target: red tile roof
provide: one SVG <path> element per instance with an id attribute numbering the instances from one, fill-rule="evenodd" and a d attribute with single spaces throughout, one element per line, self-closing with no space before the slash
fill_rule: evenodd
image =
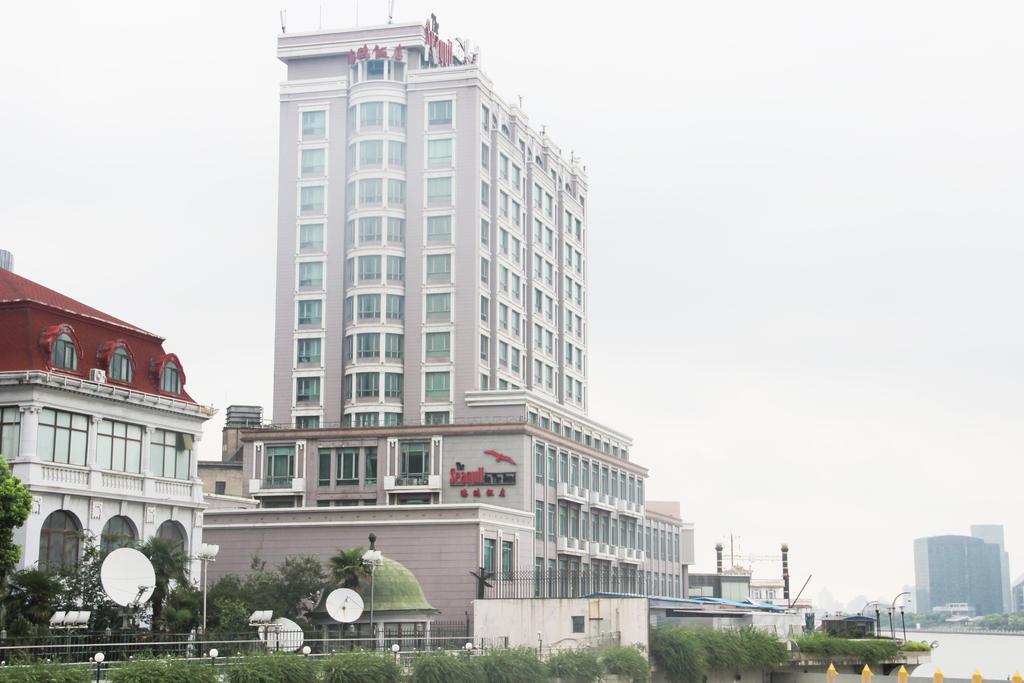
<path id="1" fill-rule="evenodd" d="M 87 317 L 93 318 L 162 340 L 162 338 L 126 322 L 16 274 L 11 271 L 0 269 L 0 303 L 23 301 L 30 301 Z"/>

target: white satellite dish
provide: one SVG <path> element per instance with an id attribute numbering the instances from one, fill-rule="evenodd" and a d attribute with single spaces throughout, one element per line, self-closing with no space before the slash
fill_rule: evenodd
<path id="1" fill-rule="evenodd" d="M 153 567 L 148 558 L 137 550 L 129 548 L 120 548 L 109 553 L 103 562 L 100 573 L 102 587 L 109 598 L 118 605 L 126 607 L 137 607 L 149 600 L 153 593 L 156 579 Z"/>
<path id="2" fill-rule="evenodd" d="M 283 617 L 275 619 L 268 625 L 259 627 L 257 632 L 260 639 L 266 642 L 268 649 L 276 651 L 294 651 L 303 645 L 304 635 L 300 626 L 292 620 Z"/>
<path id="3" fill-rule="evenodd" d="M 337 588 L 327 596 L 325 606 L 328 613 L 333 620 L 343 623 L 352 623 L 360 617 L 364 608 L 364 604 L 360 595 L 353 590 L 346 588 Z"/>

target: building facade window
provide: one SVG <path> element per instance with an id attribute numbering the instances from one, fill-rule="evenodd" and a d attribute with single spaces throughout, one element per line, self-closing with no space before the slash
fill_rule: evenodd
<path id="1" fill-rule="evenodd" d="M 432 332 L 425 335 L 426 357 L 433 360 L 446 360 L 450 358 L 450 332 Z"/>
<path id="2" fill-rule="evenodd" d="M 290 487 L 294 469 L 295 450 L 294 446 L 267 446 L 265 450 L 265 463 L 264 486 L 268 488 L 286 488 Z"/>
<path id="3" fill-rule="evenodd" d="M 359 450 L 356 448 L 346 448 L 338 451 L 337 454 L 336 483 L 339 485 L 357 485 L 359 482 Z"/>
<path id="4" fill-rule="evenodd" d="M 17 458 L 20 448 L 20 409 L 16 406 L 0 407 L 0 456 L 5 456 L 9 459 L 13 459 Z"/>
<path id="5" fill-rule="evenodd" d="M 192 435 L 166 430 L 155 429 L 151 435 L 150 464 L 150 472 L 157 476 L 187 480 L 190 476 L 192 440 Z"/>
<path id="6" fill-rule="evenodd" d="M 54 342 L 51 363 L 54 368 L 65 369 L 75 371 L 78 367 L 78 355 L 74 341 L 69 334 L 61 333 Z"/>
<path id="7" fill-rule="evenodd" d="M 57 463 L 85 466 L 88 435 L 88 421 L 87 416 L 49 409 L 40 410 L 37 443 L 37 455 L 40 459 Z"/>
<path id="8" fill-rule="evenodd" d="M 97 424 L 96 461 L 97 466 L 103 469 L 133 473 L 141 473 L 142 426 L 103 419 Z"/>
<path id="9" fill-rule="evenodd" d="M 450 372 L 427 372 L 425 375 L 425 396 L 428 399 L 443 400 L 449 400 L 450 396 Z"/>
<path id="10" fill-rule="evenodd" d="M 377 483 L 377 447 L 368 447 L 364 449 L 364 460 L 365 464 L 364 471 L 364 482 L 368 485 Z"/>
<path id="11" fill-rule="evenodd" d="M 295 399 L 297 404 L 319 404 L 320 398 L 320 377 L 298 377 L 296 380 L 296 390 Z"/>
<path id="12" fill-rule="evenodd" d="M 447 321 L 451 319 L 451 293 L 431 293 L 426 295 L 426 319 L 435 321 L 440 320 Z"/>
<path id="13" fill-rule="evenodd" d="M 134 525 L 128 517 L 119 515 L 111 518 L 104 526 L 101 533 L 100 542 L 101 555 L 105 556 L 114 550 L 129 546 L 137 540 L 137 536 Z"/>
<path id="14" fill-rule="evenodd" d="M 298 325 L 320 326 L 321 322 L 321 300 L 300 300 L 298 303 Z"/>
<path id="15" fill-rule="evenodd" d="M 167 520 L 158 527 L 156 537 L 181 553 L 185 553 L 187 542 L 186 534 L 183 528 L 178 522 L 171 520 Z"/>
<path id="16" fill-rule="evenodd" d="M 319 139 L 325 137 L 326 131 L 326 112 L 321 109 L 316 111 L 306 111 L 302 112 L 302 139 Z"/>
<path id="17" fill-rule="evenodd" d="M 112 353 L 110 359 L 108 369 L 109 378 L 115 381 L 130 383 L 133 381 L 134 371 L 130 356 L 124 347 L 118 347 Z"/>
<path id="18" fill-rule="evenodd" d="M 452 100 L 439 100 L 437 101 L 432 101 L 428 103 L 428 125 L 432 126 L 441 125 L 451 125 L 452 121 Z"/>
<path id="19" fill-rule="evenodd" d="M 298 364 L 319 364 L 321 359 L 321 338 L 302 338 L 297 341 L 297 355 L 296 359 Z"/>
<path id="20" fill-rule="evenodd" d="M 44 522 L 40 531 L 39 564 L 51 568 L 72 567 L 78 563 L 80 545 L 81 527 L 76 517 L 71 513 L 61 510 L 51 512 Z"/>

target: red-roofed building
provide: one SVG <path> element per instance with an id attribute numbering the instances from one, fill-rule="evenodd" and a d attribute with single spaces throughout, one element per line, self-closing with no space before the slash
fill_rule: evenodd
<path id="1" fill-rule="evenodd" d="M 69 564 L 79 560 L 82 531 L 108 550 L 155 535 L 181 542 L 189 555 L 195 556 L 201 543 L 203 495 L 197 472 L 195 444 L 213 409 L 197 404 L 185 389 L 186 373 L 180 358 L 164 350 L 162 338 L 7 270 L 0 269 L 0 451 L 7 459 L 15 475 L 29 487 L 34 500 L 28 522 L 16 532 L 16 541 L 24 546 L 20 567 L 31 567 L 38 563 Z"/>

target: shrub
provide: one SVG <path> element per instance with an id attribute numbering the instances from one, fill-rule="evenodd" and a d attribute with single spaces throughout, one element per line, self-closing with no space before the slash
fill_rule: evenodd
<path id="1" fill-rule="evenodd" d="M 148 659 L 142 658 L 128 662 L 115 664 L 108 673 L 107 679 L 114 683 L 216 683 L 218 679 L 216 671 L 212 665 L 203 661 L 195 661 L 167 659 Z"/>
<path id="2" fill-rule="evenodd" d="M 479 670 L 472 658 L 467 655 L 450 655 L 442 653 L 419 654 L 414 660 L 411 683 L 477 683 L 480 679 Z"/>
<path id="3" fill-rule="evenodd" d="M 0 681 L 7 683 L 89 683 L 94 668 L 87 666 L 74 666 L 52 663 L 40 663 L 24 666 L 5 666 L 0 669 Z"/>
<path id="4" fill-rule="evenodd" d="M 227 668 L 227 682 L 232 683 L 305 683 L 316 680 L 317 675 L 315 662 L 304 656 L 291 653 L 287 654 L 252 655 L 239 658 Z"/>
<path id="5" fill-rule="evenodd" d="M 929 643 L 925 642 L 907 641 L 899 648 L 905 652 L 931 652 L 932 648 Z"/>
<path id="6" fill-rule="evenodd" d="M 546 676 L 543 665 L 532 649 L 518 648 L 492 650 L 488 654 L 473 658 L 480 670 L 478 680 L 490 683 L 536 683 L 544 680 Z"/>
<path id="7" fill-rule="evenodd" d="M 564 683 L 591 683 L 599 678 L 602 672 L 602 668 L 595 653 L 591 650 L 584 649 L 572 651 L 563 651 L 549 658 L 546 664 L 548 675 L 554 678 L 558 678 Z"/>
<path id="8" fill-rule="evenodd" d="M 352 652 L 332 655 L 321 660 L 320 669 L 323 683 L 398 683 L 401 678 L 401 668 L 392 656 L 365 652 Z"/>
<path id="9" fill-rule="evenodd" d="M 735 631 L 720 631 L 704 628 L 659 627 L 650 633 L 651 657 L 673 683 L 700 683 L 709 671 L 769 670 L 775 668 L 787 659 L 786 647 L 773 635 L 750 629 Z"/>
<path id="10" fill-rule="evenodd" d="M 605 650 L 600 657 L 600 663 L 608 674 L 616 675 L 634 683 L 644 683 L 650 679 L 650 667 L 646 657 L 637 649 L 633 647 L 613 646 Z"/>
<path id="11" fill-rule="evenodd" d="M 813 634 L 800 637 L 795 639 L 801 653 L 837 657 L 847 657 L 855 659 L 864 664 L 873 664 L 894 659 L 899 654 L 899 646 L 896 642 L 889 640 L 867 639 L 851 639 L 839 638 L 823 634 Z"/>

